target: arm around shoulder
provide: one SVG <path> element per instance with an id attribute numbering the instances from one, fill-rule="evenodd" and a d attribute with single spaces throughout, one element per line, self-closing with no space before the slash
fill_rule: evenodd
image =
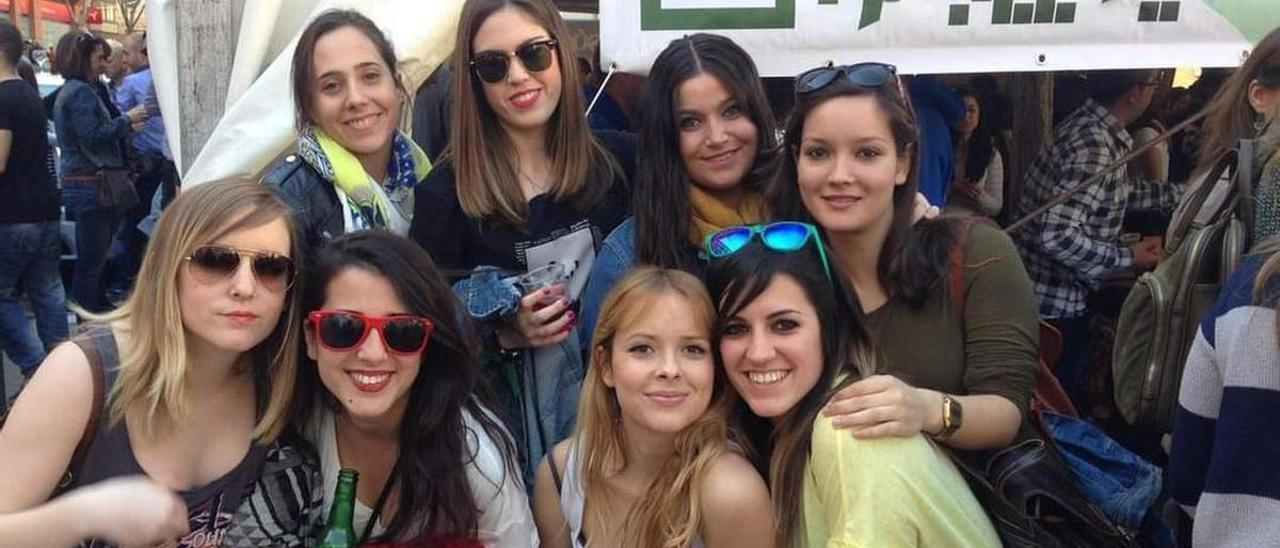
<path id="1" fill-rule="evenodd" d="M 747 459 L 735 453 L 725 453 L 713 466 L 702 482 L 700 504 L 703 516 L 701 532 L 705 545 L 709 548 L 732 547 L 752 547 L 767 548 L 775 546 L 774 518 L 769 491 L 763 479 Z"/>

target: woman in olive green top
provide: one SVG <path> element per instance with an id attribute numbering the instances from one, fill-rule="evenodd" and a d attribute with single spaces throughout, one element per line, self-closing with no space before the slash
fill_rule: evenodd
<path id="1" fill-rule="evenodd" d="M 857 65 L 814 69 L 797 78 L 795 108 L 785 133 L 787 150 L 781 175 L 771 191 L 781 217 L 808 220 L 820 225 L 842 270 L 848 273 L 872 334 L 886 359 L 875 375 L 859 381 L 836 395 L 826 410 L 836 428 L 851 428 L 858 438 L 903 437 L 923 432 L 953 447 L 970 450 L 1003 448 L 1011 443 L 1018 434 L 1032 392 L 1037 361 L 1037 320 L 1032 287 L 1013 245 L 1003 233 L 985 225 L 973 225 L 965 261 L 966 302 L 960 318 L 948 294 L 948 255 L 962 234 L 957 220 L 946 217 L 911 225 L 911 198 L 917 190 L 913 159 L 919 143 L 915 117 L 903 98 L 893 66 L 870 63 Z"/>

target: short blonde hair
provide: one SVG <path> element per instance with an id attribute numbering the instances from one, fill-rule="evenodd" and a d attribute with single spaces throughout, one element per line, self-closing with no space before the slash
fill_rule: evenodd
<path id="1" fill-rule="evenodd" d="M 92 321 L 121 326 L 129 338 L 120 350 L 120 372 L 110 392 L 110 420 L 114 425 L 123 419 L 127 410 L 137 404 L 145 409 L 138 426 L 144 438 L 158 435 L 167 421 L 181 421 L 190 415 L 187 384 L 190 373 L 177 284 L 179 270 L 193 249 L 233 232 L 260 226 L 283 218 L 291 236 L 291 258 L 300 265 L 300 249 L 286 204 L 264 185 L 239 178 L 206 183 L 181 193 L 162 214 L 143 258 L 134 289 L 122 306 L 106 315 L 85 315 Z M 268 385 L 260 388 L 267 399 L 253 435 L 263 444 L 274 441 L 289 421 L 300 345 L 300 319 L 297 283 L 288 290 L 281 318 L 269 336 L 249 352 L 255 379 L 266 379 Z"/>

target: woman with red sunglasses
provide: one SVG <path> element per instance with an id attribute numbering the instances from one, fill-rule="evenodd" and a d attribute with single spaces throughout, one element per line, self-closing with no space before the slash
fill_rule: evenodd
<path id="1" fill-rule="evenodd" d="M 299 346 L 298 293 L 292 282 L 298 246 L 286 205 L 266 187 L 249 180 L 210 182 L 183 193 L 164 211 L 143 259 L 136 288 L 121 307 L 103 316 L 92 316 L 82 334 L 53 350 L 21 393 L 0 434 L 0 468 L 6 476 L 0 494 L 0 546 L 67 546 L 89 539 L 121 545 L 179 544 L 183 546 L 302 546 L 311 537 L 307 479 L 315 474 L 316 464 L 289 426 Z M 64 488 L 72 491 L 44 503 Z"/>
<path id="2" fill-rule="evenodd" d="M 490 410 L 480 379 L 473 334 L 459 328 L 457 302 L 431 258 L 414 243 L 388 232 L 375 230 L 349 234 L 333 240 L 316 255 L 302 302 L 307 314 L 305 334 L 308 363 L 299 373 L 298 422 L 318 447 L 324 484 L 315 487 L 324 497 L 324 508 L 331 506 L 339 469 L 348 468 L 359 472 L 354 525 L 361 542 L 432 546 L 453 543 L 490 546 L 533 546 L 537 535 L 518 472 L 512 439 Z"/>

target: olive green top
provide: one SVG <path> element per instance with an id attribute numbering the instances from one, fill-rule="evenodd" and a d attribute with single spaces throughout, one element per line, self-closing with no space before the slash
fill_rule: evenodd
<path id="1" fill-rule="evenodd" d="M 868 326 L 886 360 L 877 372 L 895 375 L 913 386 L 931 389 L 954 395 L 1000 395 L 1014 403 L 1025 415 L 1032 394 L 1038 361 L 1038 315 L 1032 285 L 1012 242 L 1002 231 L 989 225 L 975 223 L 971 230 L 965 266 L 967 293 L 963 319 L 958 317 L 951 301 L 949 285 L 945 279 L 919 309 L 911 309 L 898 299 L 892 298 L 878 309 L 867 314 Z"/>

